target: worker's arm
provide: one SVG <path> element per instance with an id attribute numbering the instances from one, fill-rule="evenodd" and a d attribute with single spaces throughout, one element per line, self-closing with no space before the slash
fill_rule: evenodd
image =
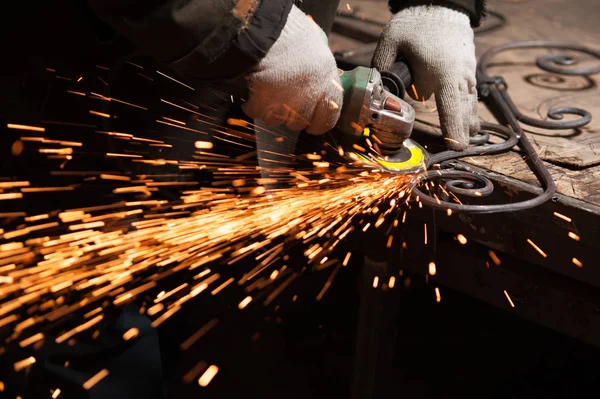
<path id="1" fill-rule="evenodd" d="M 326 35 L 313 20 L 293 5 L 293 0 L 89 0 L 96 13 L 143 51 L 187 76 L 194 78 L 232 78 L 244 74 L 249 82 L 250 95 L 243 108 L 250 117 L 263 120 L 269 125 L 283 125 L 294 130 L 305 130 L 315 134 L 324 133 L 333 127 L 339 117 L 343 97 L 335 60 L 328 47 Z"/>
<path id="2" fill-rule="evenodd" d="M 485 12 L 484 0 L 390 0 L 390 8 L 395 15 L 385 28 L 373 58 L 373 66 L 381 70 L 387 70 L 399 56 L 406 57 L 412 69 L 414 88 L 408 91 L 411 96 L 418 100 L 426 99 L 435 94 L 437 108 L 440 118 L 441 129 L 451 149 L 462 150 L 468 146 L 469 136 L 479 130 L 478 102 L 476 88 L 476 63 L 473 26 L 478 26 Z"/>
<path id="3" fill-rule="evenodd" d="M 263 58 L 279 36 L 286 22 L 294 0 L 88 0 L 93 9 L 103 19 L 140 49 L 160 61 L 171 66 L 187 76 L 198 78 L 223 78 L 234 77 L 248 71 Z"/>

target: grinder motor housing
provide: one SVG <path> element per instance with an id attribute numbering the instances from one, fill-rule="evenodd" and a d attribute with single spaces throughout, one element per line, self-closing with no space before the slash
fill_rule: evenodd
<path id="1" fill-rule="evenodd" d="M 360 142 L 364 136 L 367 128 L 376 134 L 382 154 L 393 154 L 401 148 L 405 139 L 411 135 L 415 119 L 415 111 L 409 104 L 393 93 L 385 86 L 380 72 L 373 68 L 358 67 L 350 71 L 340 71 L 340 77 L 344 91 L 344 105 L 336 128 L 343 133 L 336 138 L 345 146 L 351 146 Z M 387 85 L 392 86 L 394 91 L 400 91 L 400 95 L 404 95 L 404 87 L 400 78 L 393 74 L 397 83 L 388 77 L 384 78 Z M 383 73 L 389 77 L 391 73 Z"/>

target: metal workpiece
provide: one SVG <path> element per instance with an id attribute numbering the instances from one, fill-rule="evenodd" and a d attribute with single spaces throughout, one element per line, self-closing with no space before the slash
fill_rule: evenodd
<path id="1" fill-rule="evenodd" d="M 413 189 L 412 194 L 422 203 L 435 209 L 448 209 L 464 213 L 484 213 L 513 212 L 532 208 L 546 202 L 554 195 L 555 185 L 548 171 L 535 150 L 527 140 L 522 131 L 520 137 L 511 129 L 496 124 L 482 123 L 483 131 L 506 140 L 498 144 L 487 144 L 479 146 L 470 147 L 463 151 L 446 151 L 435 154 L 429 158 L 428 171 L 422 174 L 420 183 Z M 536 174 L 544 190 L 542 194 L 534 198 L 519 202 L 504 204 L 469 205 L 450 201 L 449 195 L 444 195 L 443 190 L 423 192 L 419 187 L 430 181 L 443 182 L 448 192 L 465 197 L 478 198 L 489 196 L 494 190 L 494 185 L 486 173 L 474 173 L 467 171 L 460 171 L 444 168 L 443 162 L 460 158 L 501 153 L 511 150 L 516 144 L 528 154 L 527 161 Z"/>
<path id="2" fill-rule="evenodd" d="M 478 68 L 478 91 L 484 99 L 488 96 L 488 84 L 493 83 L 498 88 L 503 99 L 510 111 L 520 123 L 545 129 L 554 130 L 580 128 L 588 124 L 593 116 L 587 111 L 579 108 L 569 107 L 564 107 L 548 110 L 548 120 L 542 120 L 529 117 L 523 114 L 516 106 L 508 93 L 507 83 L 500 77 L 491 78 L 487 76 L 487 70 L 493 57 L 501 53 L 512 50 L 533 49 L 561 50 L 588 55 L 600 62 L 600 52 L 575 44 L 550 41 L 524 41 L 522 42 L 515 42 L 491 48 L 480 57 Z M 588 76 L 600 73 L 600 66 L 585 68 L 578 68 L 574 67 L 580 62 L 579 58 L 567 53 L 548 53 L 536 59 L 536 65 L 542 70 L 560 75 L 571 76 Z M 562 122 L 564 115 L 577 115 L 581 118 Z"/>
<path id="3" fill-rule="evenodd" d="M 479 213 L 512 212 L 531 208 L 541 204 L 554 196 L 555 184 L 547 168 L 530 142 L 521 124 L 552 130 L 580 128 L 590 123 L 592 116 L 588 111 L 570 106 L 548 110 L 548 120 L 540 120 L 526 116 L 515 105 L 509 93 L 508 86 L 502 77 L 491 77 L 487 75 L 487 69 L 495 55 L 508 50 L 538 48 L 569 50 L 584 53 L 600 60 L 600 53 L 582 46 L 556 42 L 542 41 L 527 41 L 507 44 L 490 49 L 480 59 L 478 69 L 478 91 L 481 98 L 501 124 L 509 128 L 482 122 L 483 133 L 487 135 L 492 134 L 507 141 L 499 144 L 486 144 L 476 136 L 472 138 L 471 143 L 476 145 L 460 152 L 446 151 L 433 155 L 430 159 L 428 167 L 439 165 L 442 169 L 425 171 L 422 183 L 435 179 L 445 182 L 447 190 L 456 195 L 471 197 L 485 197 L 493 192 L 490 179 L 486 177 L 486 173 L 478 174 L 462 171 L 453 171 L 443 168 L 442 162 L 467 156 L 487 155 L 509 151 L 516 145 L 525 154 L 524 158 L 535 175 L 544 190 L 540 195 L 525 201 L 506 204 L 466 205 L 444 200 L 444 196 L 438 192 L 435 197 L 416 187 L 412 192 L 424 204 L 434 208 L 455 210 L 460 212 Z M 577 64 L 577 59 L 567 54 L 549 54 L 536 59 L 536 65 L 542 69 L 557 74 L 584 76 L 600 72 L 600 67 L 574 69 L 567 67 Z M 562 122 L 564 115 L 577 115 L 581 118 Z"/>

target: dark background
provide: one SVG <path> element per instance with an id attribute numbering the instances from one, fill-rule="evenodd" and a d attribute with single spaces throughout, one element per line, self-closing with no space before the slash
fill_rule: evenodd
<path id="1" fill-rule="evenodd" d="M 399 288 L 399 315 L 396 321 L 398 336 L 393 345 L 393 368 L 381 383 L 386 397 L 431 398 L 579 398 L 598 397 L 597 373 L 600 356 L 597 349 L 441 286 L 442 302 L 436 303 L 432 285 L 421 276 L 412 276 L 410 288 Z M 300 299 L 293 303 L 287 298 L 278 310 L 257 308 L 224 321 L 218 333 L 208 335 L 194 353 L 180 355 L 175 349 L 181 337 L 187 337 L 209 318 L 193 307 L 158 330 L 166 391 L 170 397 L 230 398 L 346 398 L 351 396 L 359 296 L 360 264 L 356 262 L 343 271 L 320 303 L 314 303 L 314 291 L 322 285 L 323 275 L 308 279 L 295 289 Z M 81 71 L 105 57 L 116 59 L 129 51 L 126 45 L 103 47 L 111 38 L 110 31 L 99 33 L 91 19 L 81 19 L 87 11 L 75 10 L 78 2 L 66 3 L 58 9 L 48 2 L 23 3 L 14 14 L 3 13 L 3 51 L 0 119 L 3 126 L 7 120 L 35 124 L 47 103 L 48 83 L 42 72 L 47 65 Z M 1 126 L 1 176 L 17 176 L 43 182 L 49 165 L 30 159 L 14 159 L 6 149 L 15 139 Z M 221 357 L 220 371 L 208 388 L 180 384 L 180 375 L 200 358 L 216 353 Z M 47 196 L 38 203 L 25 204 L 32 210 L 63 208 L 80 204 L 83 199 Z M 6 398 L 25 393 L 9 384 L 17 378 L 10 371 L 12 357 L 0 356 L 4 367 L 0 377 L 7 385 Z M 90 204 L 107 199 L 97 195 L 104 188 L 90 191 L 84 198 Z M 229 305 L 226 298 L 214 310 L 226 312 Z M 54 29 L 48 29 L 49 15 L 53 15 Z M 477 255 L 473 254 L 471 262 L 485 262 Z M 98 47 L 88 47 L 89 39 L 96 41 Z M 90 167 L 99 165 L 92 159 L 86 159 Z M 75 20 L 79 27 L 69 26 Z"/>

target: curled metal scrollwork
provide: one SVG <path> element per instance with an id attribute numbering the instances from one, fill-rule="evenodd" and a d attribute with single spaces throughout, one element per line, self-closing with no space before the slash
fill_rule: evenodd
<path id="1" fill-rule="evenodd" d="M 587 111 L 579 108 L 571 107 L 565 107 L 550 109 L 547 114 L 547 116 L 554 121 L 537 119 L 525 115 L 519 110 L 510 97 L 507 97 L 505 93 L 502 94 L 506 97 L 505 99 L 512 112 L 519 121 L 527 125 L 552 130 L 573 129 L 580 128 L 590 123 L 592 118 L 591 114 Z M 553 122 L 564 118 L 564 115 L 577 115 L 582 118 L 567 121 Z"/>
<path id="2" fill-rule="evenodd" d="M 586 76 L 600 73 L 600 66 L 596 67 L 575 69 L 573 68 L 565 68 L 562 66 L 576 65 L 579 61 L 567 54 L 564 54 L 547 54 L 537 59 L 536 64 L 539 68 L 552 73 L 575 76 Z M 577 51 L 587 52 L 592 51 L 583 47 L 578 47 Z M 588 54 L 600 59 L 600 53 L 594 52 Z"/>
<path id="3" fill-rule="evenodd" d="M 555 49 L 586 54 L 600 61 L 600 52 L 588 48 L 584 46 L 568 43 L 549 41 L 522 41 L 494 47 L 485 52 L 481 57 L 479 61 L 479 70 L 485 73 L 493 57 L 502 52 L 510 50 L 542 48 L 543 49 Z M 565 67 L 578 64 L 579 60 L 571 55 L 563 53 L 550 53 L 539 57 L 536 61 L 536 65 L 543 70 L 561 75 L 584 76 L 600 73 L 600 66 L 595 67 L 574 69 Z"/>
<path id="4" fill-rule="evenodd" d="M 565 107 L 548 110 L 548 120 L 541 120 L 524 115 L 513 102 L 505 89 L 502 94 L 511 111 L 519 121 L 530 126 L 555 130 L 579 128 L 588 124 L 591 120 L 591 114 L 587 111 L 579 108 Z M 537 48 L 562 50 L 586 54 L 600 61 L 600 52 L 588 48 L 584 46 L 567 43 L 548 41 L 523 41 L 495 47 L 483 54 L 479 61 L 478 72 L 480 76 L 486 76 L 486 72 L 492 58 L 502 52 L 519 49 L 533 49 Z M 551 53 L 540 57 L 536 61 L 536 65 L 542 70 L 556 74 L 572 76 L 588 76 L 593 74 L 600 73 L 600 66 L 587 68 L 572 68 L 572 66 L 578 64 L 579 60 L 573 56 L 563 53 Z M 565 115 L 575 115 L 581 117 L 574 120 L 562 121 Z"/>
<path id="5" fill-rule="evenodd" d="M 581 52 L 600 60 L 600 53 L 582 46 L 546 41 L 530 41 L 513 43 L 488 50 L 480 59 L 478 69 L 478 89 L 480 96 L 486 103 L 500 122 L 509 127 L 482 122 L 482 132 L 470 139 L 471 146 L 462 152 L 446 151 L 432 155 L 429 160 L 428 171 L 423 174 L 413 193 L 424 204 L 437 209 L 449 209 L 469 213 L 490 213 L 525 210 L 539 205 L 554 197 L 555 184 L 549 172 L 525 134 L 520 123 L 547 129 L 569 129 L 583 127 L 591 121 L 591 115 L 587 110 L 571 107 L 552 108 L 548 113 L 549 120 L 540 120 L 526 116 L 517 108 L 509 94 L 506 82 L 500 77 L 490 77 L 486 74 L 491 58 L 501 52 L 514 49 L 548 48 Z M 508 151 L 516 145 L 525 153 L 525 160 L 537 177 L 544 191 L 540 195 L 525 201 L 506 204 L 478 205 L 461 204 L 456 194 L 465 197 L 483 197 L 493 192 L 493 183 L 484 175 L 471 172 L 445 169 L 430 169 L 435 166 L 442 167 L 444 161 L 470 156 L 494 154 Z M 537 59 L 537 65 L 542 69 L 551 73 L 574 76 L 586 76 L 600 72 L 600 67 L 574 69 L 572 66 L 577 64 L 577 59 L 567 54 L 548 54 Z M 502 138 L 503 142 L 496 144 L 487 144 L 490 135 Z M 443 185 L 437 183 L 437 195 L 431 193 L 430 187 L 436 187 L 425 182 L 443 181 Z M 581 117 L 575 120 L 561 121 L 565 115 L 576 115 Z M 423 185 L 430 190 L 426 193 L 422 191 Z M 450 196 L 454 196 L 458 202 L 452 201 Z"/>
<path id="6" fill-rule="evenodd" d="M 493 183 L 486 177 L 482 175 L 478 175 L 461 171 L 447 171 L 446 176 L 451 178 L 454 177 L 458 179 L 454 180 L 450 180 L 446 182 L 446 186 L 449 191 L 459 195 L 478 196 L 489 196 L 493 191 Z"/>
<path id="7" fill-rule="evenodd" d="M 439 209 L 449 209 L 467 213 L 492 213 L 527 209 L 541 204 L 549 199 L 554 194 L 554 182 L 533 148 L 528 148 L 533 152 L 532 161 L 538 160 L 536 166 L 542 174 L 542 183 L 546 188 L 546 192 L 538 197 L 525 201 L 509 204 L 477 205 L 471 205 L 448 201 L 451 194 L 472 197 L 484 197 L 490 195 L 493 191 L 493 184 L 489 178 L 483 175 L 471 172 L 445 169 L 431 169 L 432 167 L 441 166 L 442 162 L 463 157 L 494 154 L 506 152 L 516 145 L 521 146 L 521 139 L 514 130 L 503 126 L 484 122 L 482 126 L 482 137 L 495 136 L 505 140 L 499 143 L 478 145 L 470 147 L 463 151 L 444 151 L 431 156 L 428 163 L 428 171 L 420 176 L 420 182 L 413 190 L 413 195 L 419 198 L 422 203 L 428 206 Z M 440 195 L 432 196 L 431 192 L 424 193 L 421 189 L 427 181 L 444 181 L 441 190 Z"/>

